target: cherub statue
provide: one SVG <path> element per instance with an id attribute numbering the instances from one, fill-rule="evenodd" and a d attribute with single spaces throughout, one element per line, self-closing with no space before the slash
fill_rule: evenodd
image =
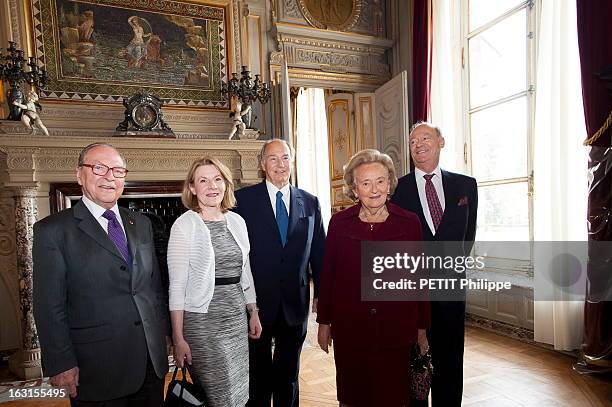
<path id="1" fill-rule="evenodd" d="M 238 133 L 238 137 L 243 136 L 246 128 L 246 126 L 242 119 L 243 116 L 247 114 L 251 111 L 251 105 L 248 105 L 243 109 L 241 100 L 237 100 L 235 110 L 229 114 L 233 121 L 232 128 L 229 134 L 229 141 L 233 138 L 236 133 Z"/>
<path id="2" fill-rule="evenodd" d="M 35 91 L 30 91 L 26 98 L 25 104 L 19 103 L 17 100 L 12 103 L 22 109 L 21 120 L 26 127 L 33 133 L 35 129 L 34 124 L 43 132 L 45 136 L 49 136 L 48 130 L 42 122 L 38 113 L 38 109 L 42 110 L 42 108 L 38 102 L 39 97 Z"/>

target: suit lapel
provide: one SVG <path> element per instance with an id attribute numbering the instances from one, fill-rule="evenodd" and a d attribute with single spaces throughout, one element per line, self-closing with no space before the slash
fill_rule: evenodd
<path id="1" fill-rule="evenodd" d="M 73 207 L 73 215 L 79 221 L 78 228 L 88 235 L 100 246 L 112 254 L 123 260 L 123 258 L 119 251 L 95 218 L 83 203 L 80 201 Z"/>
<path id="2" fill-rule="evenodd" d="M 128 245 L 133 262 L 135 261 L 138 244 L 139 243 L 136 228 L 136 223 L 135 219 L 131 215 L 130 211 L 120 208 L 120 213 L 124 229 L 127 237 Z M 130 267 L 133 265 L 129 265 Z"/>
<path id="3" fill-rule="evenodd" d="M 297 224 L 300 217 L 303 217 L 304 210 L 303 209 L 303 200 L 302 196 L 300 192 L 296 187 L 290 186 L 290 200 L 289 223 L 287 235 L 287 241 L 289 241 L 290 237 L 295 229 Z"/>
<path id="4" fill-rule="evenodd" d="M 416 176 L 414 171 L 408 174 L 409 196 L 412 197 L 413 206 L 412 210 L 417 214 L 421 223 L 421 227 L 423 234 L 423 238 L 426 240 L 432 240 L 434 236 L 425 217 L 424 213 L 424 209 L 422 206 L 416 181 Z"/>
<path id="5" fill-rule="evenodd" d="M 412 172 L 408 174 L 409 196 L 412 197 L 413 205 L 412 209 L 419 217 L 422 222 L 425 221 L 424 211 L 421 202 L 416 182 L 415 174 L 416 173 Z"/>
<path id="6" fill-rule="evenodd" d="M 274 213 L 272 208 L 270 199 L 265 180 L 259 184 L 259 187 L 257 191 L 258 197 L 259 198 L 255 200 L 261 205 L 261 210 L 260 212 L 265 219 L 263 223 L 270 227 L 270 232 L 274 234 L 277 238 L 279 245 L 282 245 L 280 237 L 280 234 Z"/>
<path id="7" fill-rule="evenodd" d="M 449 179 L 449 175 L 446 171 L 442 170 L 442 181 L 445 198 L 445 206 L 444 211 L 441 222 L 438 228 L 438 232 L 442 229 L 449 220 L 450 219 L 453 207 L 457 204 L 457 195 L 454 183 Z"/>

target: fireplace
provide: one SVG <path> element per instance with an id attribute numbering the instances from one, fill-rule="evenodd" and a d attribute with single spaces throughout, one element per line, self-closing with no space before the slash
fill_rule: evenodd
<path id="1" fill-rule="evenodd" d="M 171 225 L 184 209 L 180 201 L 182 182 L 192 162 L 205 155 L 211 155 L 221 160 L 231 170 L 234 182 L 238 187 L 258 182 L 258 154 L 263 142 L 255 140 L 233 141 L 213 139 L 162 139 L 116 138 L 104 136 L 64 136 L 53 134 L 47 137 L 31 135 L 13 122 L 0 121 L 0 265 L 0 297 L 9 298 L 9 306 L 0 310 L 0 350 L 20 349 L 10 359 L 11 370 L 23 378 L 40 377 L 40 352 L 31 307 L 32 283 L 32 229 L 35 221 L 63 209 L 80 196 L 80 189 L 75 180 L 77 158 L 81 148 L 93 142 L 105 142 L 114 145 L 124 156 L 130 171 L 124 192 L 119 204 L 143 213 L 150 218 L 155 229 L 156 245 L 161 264 L 165 265 L 165 248 Z M 20 332 L 19 338 L 3 333 Z"/>

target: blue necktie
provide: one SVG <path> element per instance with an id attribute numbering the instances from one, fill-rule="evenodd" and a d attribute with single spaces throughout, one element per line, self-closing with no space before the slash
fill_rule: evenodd
<path id="1" fill-rule="evenodd" d="M 102 216 L 108 220 L 108 235 L 115 245 L 130 268 L 132 265 L 132 261 L 129 249 L 127 240 L 125 236 L 122 228 L 114 212 L 110 210 L 106 210 Z"/>
<path id="2" fill-rule="evenodd" d="M 278 191 L 276 195 L 276 220 L 279 230 L 282 244 L 284 247 L 287 241 L 288 220 L 288 213 L 285 205 L 282 199 L 283 195 L 281 191 Z"/>

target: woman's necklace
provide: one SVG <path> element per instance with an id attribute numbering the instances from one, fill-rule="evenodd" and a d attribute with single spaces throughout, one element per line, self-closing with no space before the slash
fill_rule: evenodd
<path id="1" fill-rule="evenodd" d="M 373 231 L 375 223 L 379 223 L 383 222 L 387 219 L 388 215 L 388 211 L 385 205 L 380 208 L 373 213 L 362 207 L 359 213 L 359 216 L 361 220 L 369 224 L 370 228 L 370 231 Z"/>

